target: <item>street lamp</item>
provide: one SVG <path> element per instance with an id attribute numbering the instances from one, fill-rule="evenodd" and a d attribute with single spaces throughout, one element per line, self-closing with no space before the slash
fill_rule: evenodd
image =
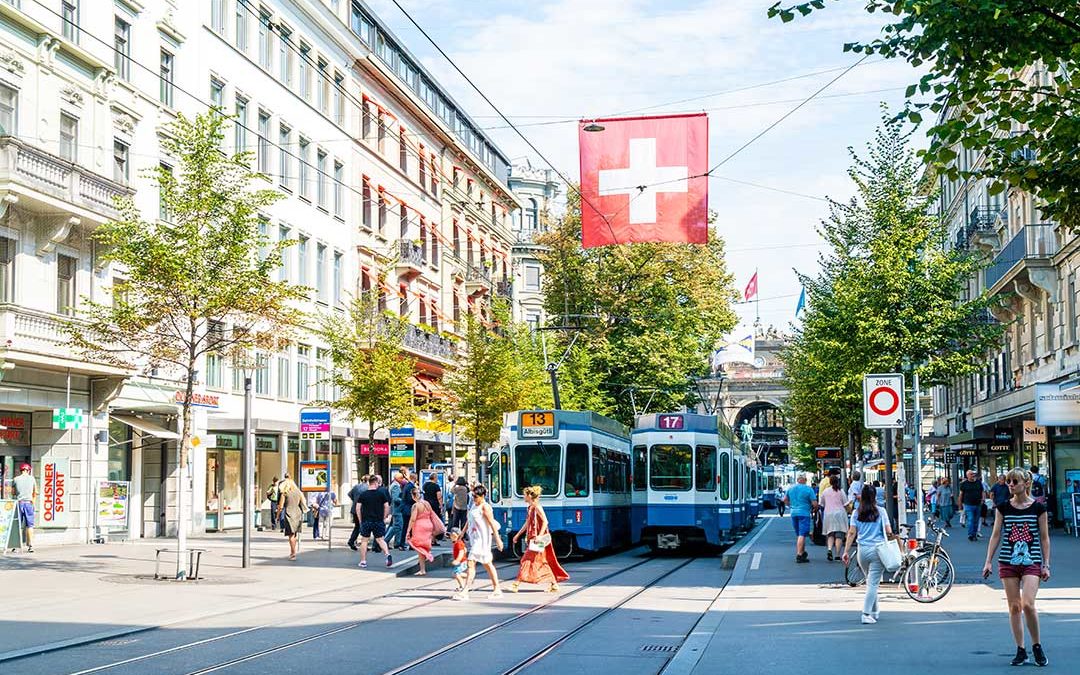
<path id="1" fill-rule="evenodd" d="M 241 467 L 242 481 L 243 517 L 242 540 L 242 568 L 249 568 L 251 563 L 251 540 L 254 515 L 253 511 L 254 481 L 254 437 L 252 425 L 252 380 L 253 366 L 249 360 L 243 364 L 244 380 L 244 438 L 242 446 Z"/>
<path id="2" fill-rule="evenodd" d="M 583 127 L 583 131 L 588 132 L 599 132 L 604 131 L 606 127 L 596 122 L 592 122 Z"/>

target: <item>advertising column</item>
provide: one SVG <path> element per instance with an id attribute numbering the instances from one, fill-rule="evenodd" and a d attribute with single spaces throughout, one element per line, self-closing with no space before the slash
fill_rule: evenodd
<path id="1" fill-rule="evenodd" d="M 390 429 L 389 434 L 389 460 L 391 471 L 396 467 L 405 467 L 411 470 L 415 470 L 415 431 L 413 427 Z"/>

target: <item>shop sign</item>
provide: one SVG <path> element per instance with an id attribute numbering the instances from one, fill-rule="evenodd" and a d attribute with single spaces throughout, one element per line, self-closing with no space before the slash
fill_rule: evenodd
<path id="1" fill-rule="evenodd" d="M 1046 428 L 1038 425 L 1034 420 L 1025 420 L 1023 423 L 1023 442 L 1046 443 L 1047 439 Z"/>
<path id="2" fill-rule="evenodd" d="M 68 504 L 68 497 L 66 491 L 66 485 L 69 473 L 69 460 L 65 459 L 43 460 L 41 464 L 41 485 L 40 489 L 41 501 L 41 508 L 40 527 L 49 528 L 62 528 L 67 526 Z"/>
<path id="3" fill-rule="evenodd" d="M 1067 470 L 1065 473 L 1065 493 L 1062 498 L 1063 514 L 1063 519 L 1073 524 L 1073 531 L 1075 536 L 1080 536 L 1080 470 Z M 0 541 L 4 540 L 0 535 Z"/>
<path id="4" fill-rule="evenodd" d="M 373 454 L 377 456 L 389 456 L 389 444 L 384 442 L 376 442 L 374 445 L 374 453 L 371 452 L 371 444 L 367 443 L 360 443 L 360 455 L 369 455 Z"/>
<path id="5" fill-rule="evenodd" d="M 415 430 L 411 427 L 390 429 L 389 433 L 390 437 L 389 442 L 389 460 L 391 465 L 412 465 L 415 461 Z"/>
<path id="6" fill-rule="evenodd" d="M 193 392 L 191 396 L 191 406 L 216 409 L 220 408 L 220 397 L 217 395 Z M 182 405 L 185 399 L 185 393 L 182 391 L 176 391 L 174 395 L 174 402 L 179 405 Z"/>
<path id="7" fill-rule="evenodd" d="M 257 451 L 276 451 L 278 446 L 277 437 L 273 436 L 256 436 L 255 445 Z"/>
<path id="8" fill-rule="evenodd" d="M 959 449 L 955 451 L 956 456 L 961 457 L 977 457 L 977 450 L 973 448 L 966 448 L 964 449 Z"/>
<path id="9" fill-rule="evenodd" d="M 81 408 L 55 408 L 52 412 L 52 428 L 56 430 L 77 430 L 87 423 L 86 416 Z"/>
<path id="10" fill-rule="evenodd" d="M 97 526 L 107 530 L 128 530 L 130 483 L 126 481 L 100 481 L 96 500 Z"/>
<path id="11" fill-rule="evenodd" d="M 22 413 L 4 412 L 0 412 L 0 445 L 21 446 L 25 447 L 30 445 L 28 434 L 30 427 L 27 414 Z"/>
<path id="12" fill-rule="evenodd" d="M 311 409 L 301 411 L 299 424 L 300 428 L 300 440 L 328 440 L 330 437 L 331 425 L 331 411 L 328 409 Z"/>
<path id="13" fill-rule="evenodd" d="M 17 549 L 20 545 L 18 528 L 15 525 L 16 506 L 17 504 L 15 500 L 0 500 L 0 549 L 5 550 L 10 550 Z"/>
<path id="14" fill-rule="evenodd" d="M 220 433 L 215 435 L 216 442 L 214 447 L 221 449 L 239 449 L 240 445 L 240 434 L 222 434 Z"/>
<path id="15" fill-rule="evenodd" d="M 303 492 L 326 492 L 328 489 L 330 470 L 330 463 L 327 461 L 300 461 L 299 481 L 300 487 Z"/>
<path id="16" fill-rule="evenodd" d="M 988 452 L 994 454 L 1007 454 L 1012 452 L 1014 447 L 1009 443 L 993 443 L 988 446 Z"/>
<path id="17" fill-rule="evenodd" d="M 1013 429 L 1009 427 L 995 427 L 993 436 L 994 440 L 1001 441 L 1012 441 L 1014 436 L 1013 433 Z"/>
<path id="18" fill-rule="evenodd" d="M 1035 422 L 1041 426 L 1060 426 L 1080 424 L 1080 387 L 1063 391 L 1055 384 L 1036 384 L 1035 389 Z"/>

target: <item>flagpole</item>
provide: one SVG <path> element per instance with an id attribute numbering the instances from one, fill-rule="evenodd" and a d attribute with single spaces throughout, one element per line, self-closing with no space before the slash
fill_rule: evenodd
<path id="1" fill-rule="evenodd" d="M 755 291 L 755 309 L 756 313 L 755 324 L 755 335 L 760 329 L 760 280 L 758 277 L 758 268 L 755 268 L 754 278 L 756 282 Z"/>

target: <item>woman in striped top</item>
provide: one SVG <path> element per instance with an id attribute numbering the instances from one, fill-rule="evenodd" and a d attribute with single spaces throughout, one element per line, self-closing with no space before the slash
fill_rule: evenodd
<path id="1" fill-rule="evenodd" d="M 1032 474 L 1021 468 L 1013 468 L 1006 477 L 1011 499 L 997 506 L 993 531 L 989 541 L 983 575 L 988 577 L 992 569 L 993 556 L 997 549 L 998 573 L 1006 592 L 1011 629 L 1018 649 L 1011 665 L 1017 666 L 1027 663 L 1022 617 L 1033 642 L 1032 651 L 1036 665 L 1045 666 L 1048 662 L 1040 642 L 1038 617 L 1035 606 L 1035 599 L 1041 582 L 1050 579 L 1050 559 L 1048 518 L 1045 506 L 1031 498 Z"/>

